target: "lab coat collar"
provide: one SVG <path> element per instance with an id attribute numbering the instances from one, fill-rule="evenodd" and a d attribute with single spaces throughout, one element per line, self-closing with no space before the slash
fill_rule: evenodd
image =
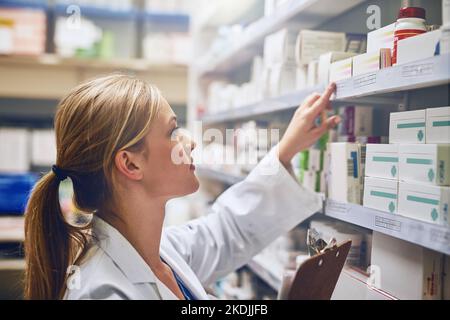
<path id="1" fill-rule="evenodd" d="M 105 252 L 117 265 L 125 275 L 133 284 L 142 283 L 156 283 L 156 277 L 151 269 L 136 250 L 120 232 L 101 218 L 94 216 L 93 219 L 93 231 L 95 239 L 98 241 L 98 244 Z"/>

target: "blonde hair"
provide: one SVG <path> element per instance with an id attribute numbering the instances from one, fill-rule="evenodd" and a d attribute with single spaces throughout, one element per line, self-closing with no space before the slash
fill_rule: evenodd
<path id="1" fill-rule="evenodd" d="M 74 200 L 76 207 L 85 212 L 91 212 L 101 209 L 111 197 L 113 183 L 112 174 L 115 153 L 121 150 L 142 147 L 144 138 L 159 108 L 162 98 L 158 89 L 137 78 L 125 75 L 111 75 L 89 81 L 74 88 L 59 104 L 55 118 L 55 127 L 57 151 L 56 166 L 67 172 L 72 181 L 74 190 Z M 52 171 L 42 177 L 34 187 L 26 208 L 25 219 L 25 253 L 26 261 L 25 284 L 25 299 L 59 299 L 63 297 L 67 278 L 66 269 L 81 258 L 86 251 L 88 240 L 86 232 L 91 226 L 81 227 L 68 223 L 62 213 L 59 202 L 58 190 L 60 181 Z"/>

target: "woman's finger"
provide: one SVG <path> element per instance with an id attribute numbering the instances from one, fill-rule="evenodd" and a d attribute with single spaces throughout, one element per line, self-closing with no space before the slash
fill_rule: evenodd
<path id="1" fill-rule="evenodd" d="M 321 95 L 319 99 L 317 99 L 311 108 L 311 112 L 312 112 L 316 115 L 317 115 L 323 110 L 327 108 L 329 108 L 330 100 L 331 95 L 333 94 L 336 88 L 336 85 L 332 82 L 325 90 L 323 94 Z"/>
<path id="2" fill-rule="evenodd" d="M 302 104 L 305 108 L 308 108 L 314 105 L 321 97 L 322 96 L 318 93 L 316 92 L 312 94 L 311 94 L 307 97 L 305 99 Z"/>
<path id="3" fill-rule="evenodd" d="M 335 115 L 330 117 L 323 122 L 322 121 L 322 125 L 311 130 L 310 132 L 315 138 L 320 136 L 330 129 L 334 128 L 336 126 L 340 123 L 341 119 L 338 115 Z"/>

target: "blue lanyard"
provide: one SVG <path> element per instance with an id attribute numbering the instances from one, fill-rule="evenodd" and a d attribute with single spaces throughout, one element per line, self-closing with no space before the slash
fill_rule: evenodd
<path id="1" fill-rule="evenodd" d="M 174 270 L 161 258 L 171 269 L 175 277 L 177 283 L 183 295 L 186 300 L 197 300 L 190 290 L 187 287 L 182 280 Z"/>

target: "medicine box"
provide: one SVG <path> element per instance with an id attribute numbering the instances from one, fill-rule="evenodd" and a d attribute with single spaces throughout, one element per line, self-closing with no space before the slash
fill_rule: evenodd
<path id="1" fill-rule="evenodd" d="M 399 299 L 408 300 L 439 300 L 442 296 L 442 272 L 444 255 L 440 253 L 422 247 L 378 232 L 373 232 L 372 245 L 371 262 L 374 272 L 373 277 L 376 277 L 374 283 L 375 286 Z"/>
<path id="2" fill-rule="evenodd" d="M 11 128 L 0 128 L 0 172 L 13 173 L 17 173 L 29 171 L 30 167 L 30 143 L 29 131 L 25 129 Z"/>
<path id="3" fill-rule="evenodd" d="M 426 143 L 450 143 L 450 107 L 443 107 L 439 108 L 430 108 L 426 110 Z"/>
<path id="4" fill-rule="evenodd" d="M 352 77 L 352 62 L 353 58 L 348 58 L 343 60 L 337 61 L 331 64 L 330 69 L 330 82 L 334 82 L 347 79 Z"/>
<path id="5" fill-rule="evenodd" d="M 318 58 L 322 54 L 334 51 L 345 51 L 346 41 L 346 37 L 345 33 L 321 31 L 303 30 L 298 33 L 295 47 L 296 51 L 296 60 L 298 65 L 304 65 Z"/>
<path id="6" fill-rule="evenodd" d="M 434 30 L 398 41 L 397 52 L 397 64 L 407 63 L 428 58 L 432 57 L 437 54 L 437 46 L 440 40 L 441 34 L 441 30 Z"/>
<path id="7" fill-rule="evenodd" d="M 360 174 L 361 176 L 360 159 L 360 146 L 356 143 L 330 143 L 328 146 L 329 154 L 329 158 L 328 185 L 327 190 L 329 198 L 337 201 L 361 204 L 361 188 L 362 190 Z"/>
<path id="8" fill-rule="evenodd" d="M 398 184 L 398 180 L 392 180 L 379 178 L 369 177 L 366 176 L 364 179 L 364 191 L 363 206 L 387 212 L 393 213 L 397 212 Z"/>
<path id="9" fill-rule="evenodd" d="M 416 184 L 404 182 L 399 183 L 398 214 L 419 220 L 442 225 L 449 225 L 449 207 L 450 187 L 429 186 L 421 184 Z"/>
<path id="10" fill-rule="evenodd" d="M 275 64 L 270 67 L 269 93 L 270 97 L 275 97 L 281 95 L 291 92 L 295 90 L 296 80 L 296 75 L 297 69 L 295 66 L 288 64 Z"/>
<path id="11" fill-rule="evenodd" d="M 371 72 L 377 71 L 384 68 L 391 66 L 391 53 L 390 49 L 379 49 L 379 50 L 359 55 L 353 57 L 352 75 L 356 76 Z"/>
<path id="12" fill-rule="evenodd" d="M 425 143 L 426 139 L 426 110 L 416 110 L 414 111 L 409 111 L 390 113 L 390 117 L 389 140 L 390 143 Z"/>
<path id="13" fill-rule="evenodd" d="M 367 52 L 373 52 L 383 48 L 389 48 L 392 52 L 394 45 L 394 39 L 395 23 L 386 26 L 370 32 L 367 35 Z"/>
<path id="14" fill-rule="evenodd" d="M 355 55 L 355 53 L 349 52 L 329 52 L 325 54 L 324 54 L 319 57 L 318 74 L 318 82 L 321 84 L 325 84 L 329 82 L 330 76 L 330 70 L 331 64 L 337 61 L 338 61 L 349 58 Z"/>
<path id="15" fill-rule="evenodd" d="M 373 107 L 367 106 L 347 106 L 339 109 L 339 114 L 342 120 L 338 127 L 340 135 L 345 136 L 372 136 L 373 118 Z"/>
<path id="16" fill-rule="evenodd" d="M 366 144 L 366 151 L 365 175 L 371 177 L 375 177 L 387 179 L 398 180 L 399 172 L 399 159 L 398 144 Z"/>
<path id="17" fill-rule="evenodd" d="M 298 31 L 289 28 L 285 28 L 267 36 L 264 41 L 264 64 L 268 67 L 274 64 L 295 64 L 295 48 Z"/>
<path id="18" fill-rule="evenodd" d="M 450 144 L 423 144 L 419 145 L 411 144 L 401 144 L 399 147 L 399 179 L 403 181 L 433 185 L 447 186 L 450 185 Z"/>

